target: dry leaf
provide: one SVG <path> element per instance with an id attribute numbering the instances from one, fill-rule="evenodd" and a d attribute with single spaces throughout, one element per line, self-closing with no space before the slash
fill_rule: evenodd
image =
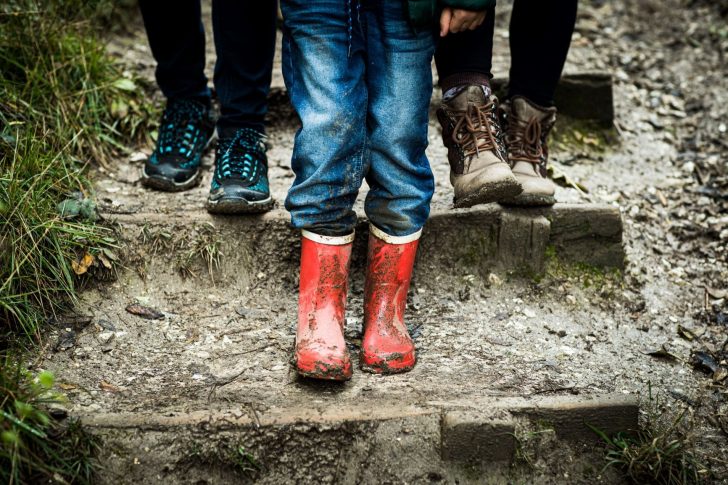
<path id="1" fill-rule="evenodd" d="M 112 269 L 112 263 L 107 259 L 103 253 L 99 253 L 98 258 L 106 269 Z"/>
<path id="2" fill-rule="evenodd" d="M 104 380 L 102 380 L 99 385 L 100 388 L 105 391 L 110 392 L 120 392 L 121 390 L 120 388 Z"/>
<path id="3" fill-rule="evenodd" d="M 126 311 L 139 317 L 152 320 L 164 318 L 164 314 L 154 309 L 140 305 L 136 304 L 132 304 L 126 307 Z"/>
<path id="4" fill-rule="evenodd" d="M 696 339 L 697 337 L 692 331 L 682 326 L 683 325 L 678 325 L 677 330 L 678 333 L 680 337 L 684 338 L 685 340 L 692 341 Z"/>
<path id="5" fill-rule="evenodd" d="M 721 290 L 713 288 L 706 286 L 705 289 L 708 295 L 716 299 L 720 299 L 724 298 L 728 295 L 728 291 L 725 290 Z"/>
<path id="6" fill-rule="evenodd" d="M 72 261 L 72 269 L 76 275 L 82 275 L 87 272 L 89 267 L 94 263 L 94 256 L 86 252 L 80 261 Z"/>
<path id="7" fill-rule="evenodd" d="M 66 383 L 60 383 L 59 382 L 58 387 L 64 390 L 70 390 L 77 389 L 78 386 L 74 384 Z"/>

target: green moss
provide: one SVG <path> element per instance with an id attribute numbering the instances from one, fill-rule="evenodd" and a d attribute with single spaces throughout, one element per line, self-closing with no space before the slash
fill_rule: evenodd
<path id="1" fill-rule="evenodd" d="M 549 245 L 546 249 L 545 256 L 545 270 L 543 274 L 531 278 L 538 284 L 546 279 L 559 281 L 563 280 L 576 281 L 585 289 L 623 288 L 624 284 L 624 276 L 621 270 L 617 268 L 610 268 L 598 267 L 584 262 L 569 263 L 562 261 L 558 256 L 557 248 L 553 245 Z"/>
<path id="2" fill-rule="evenodd" d="M 610 149 L 619 145 L 619 138 L 618 133 L 615 128 L 607 128 L 595 121 L 583 120 L 579 120 L 564 116 L 559 116 L 558 120 L 551 134 L 550 143 L 551 150 L 572 153 L 583 153 L 597 155 L 606 153 Z"/>

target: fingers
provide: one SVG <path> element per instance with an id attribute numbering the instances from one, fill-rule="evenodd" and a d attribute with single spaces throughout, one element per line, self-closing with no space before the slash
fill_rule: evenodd
<path id="1" fill-rule="evenodd" d="M 449 9 L 448 15 L 450 18 L 450 22 L 448 31 L 451 33 L 463 32 L 469 30 L 473 30 L 479 27 L 484 21 L 486 16 L 486 12 L 477 12 L 458 9 L 453 10 Z M 441 18 L 441 37 L 443 29 L 442 27 L 444 19 L 444 14 Z"/>
<path id="2" fill-rule="evenodd" d="M 440 19 L 440 36 L 445 37 L 451 30 L 451 23 L 453 11 L 451 7 L 446 7 L 442 11 Z"/>

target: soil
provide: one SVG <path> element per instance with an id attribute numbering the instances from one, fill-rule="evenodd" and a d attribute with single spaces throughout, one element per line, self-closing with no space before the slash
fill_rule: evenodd
<path id="1" fill-rule="evenodd" d="M 237 406 L 263 413 L 280 407 L 325 408 L 356 402 L 413 405 L 442 400 L 505 396 L 631 394 L 641 396 L 644 411 L 656 409 L 671 417 L 686 407 L 696 454 L 711 471 L 714 483 L 728 483 L 728 380 L 716 381 L 690 363 L 695 351 L 708 351 L 726 366 L 728 338 L 728 136 L 728 85 L 725 56 L 728 51 L 728 27 L 717 6 L 709 1 L 582 2 L 566 73 L 600 69 L 613 72 L 618 145 L 603 146 L 587 133 L 575 142 L 555 144 L 554 167 L 588 188 L 588 194 L 560 187 L 556 198 L 563 202 L 602 202 L 622 208 L 627 270 L 620 276 L 590 268 L 573 268 L 552 260 L 543 279 L 507 273 L 471 274 L 467 268 L 440 268 L 419 264 L 408 302 L 408 323 L 418 350 L 418 363 L 412 373 L 383 377 L 357 372 L 347 384 L 313 383 L 297 378 L 290 364 L 296 311 L 296 267 L 273 274 L 251 274 L 256 248 L 238 248 L 231 236 L 218 241 L 194 224 L 208 191 L 212 158 L 207 156 L 202 185 L 186 193 L 164 194 L 147 191 L 139 184 L 140 157 L 124 157 L 111 169 L 100 169 L 96 178 L 97 196 L 106 213 L 127 214 L 121 233 L 129 245 L 127 268 L 115 281 L 84 291 L 79 311 L 95 316 L 92 324 L 80 332 L 74 348 L 46 353 L 43 366 L 56 372 L 65 387 L 72 413 L 189 411 Z M 291 182 L 290 157 L 296 125 L 276 125 L 269 130 L 272 193 L 280 205 Z M 152 80 L 153 63 L 137 20 L 126 34 L 113 39 L 109 48 L 136 72 Z M 445 152 L 433 117 L 428 152 L 438 184 L 432 210 L 448 210 L 453 203 Z M 356 365 L 361 336 L 363 281 L 359 272 L 353 279 L 347 312 L 346 337 Z M 508 6 L 504 1 L 498 12 L 494 69 L 496 76 L 506 75 L 508 65 L 507 32 Z M 185 277 L 180 274 L 179 255 L 199 241 L 220 250 L 220 264 L 209 269 L 196 254 Z M 558 483 L 554 462 L 540 461 L 533 471 L 533 481 Z M 163 320 L 144 320 L 125 311 L 134 302 L 164 312 Z M 143 221 L 150 214 L 187 222 L 166 238 L 164 223 Z M 273 86 L 283 86 L 277 68 Z M 139 259 L 144 260 L 143 272 L 135 270 Z M 186 242 L 165 247 L 165 241 Z M 270 218 L 286 217 L 278 210 Z"/>

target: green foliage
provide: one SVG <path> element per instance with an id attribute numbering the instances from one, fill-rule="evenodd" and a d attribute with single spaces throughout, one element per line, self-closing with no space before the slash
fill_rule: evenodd
<path id="1" fill-rule="evenodd" d="M 63 425 L 51 418 L 46 410 L 49 405 L 61 403 L 62 398 L 53 392 L 54 376 L 48 372 L 41 372 L 35 376 L 6 356 L 0 366 L 0 482 L 10 484 L 54 482 L 59 483 L 92 483 L 95 457 L 99 446 L 98 440 L 85 432 L 78 422 L 70 420 Z"/>
<path id="2" fill-rule="evenodd" d="M 708 471 L 700 463 L 696 457 L 690 431 L 692 426 L 685 420 L 687 408 L 678 414 L 671 416 L 659 407 L 659 399 L 653 397 L 650 386 L 648 409 L 644 422 L 638 430 L 621 432 L 611 436 L 593 426 L 589 426 L 605 442 L 606 467 L 618 468 L 633 484 L 682 485 L 707 483 Z"/>
<path id="3" fill-rule="evenodd" d="M 72 304 L 78 279 L 71 265 L 88 254 L 94 256 L 114 245 L 111 231 L 96 223 L 97 216 L 90 186 L 84 175 L 84 168 L 91 162 L 104 164 L 124 145 L 138 141 L 147 134 L 147 120 L 155 118 L 138 80 L 128 76 L 106 54 L 94 28 L 107 18 L 113 2 L 106 0 L 11 0 L 0 6 L 0 341 L 3 347 L 19 335 L 21 342 L 37 341 L 40 336 L 40 324 L 49 316 L 65 311 Z"/>

